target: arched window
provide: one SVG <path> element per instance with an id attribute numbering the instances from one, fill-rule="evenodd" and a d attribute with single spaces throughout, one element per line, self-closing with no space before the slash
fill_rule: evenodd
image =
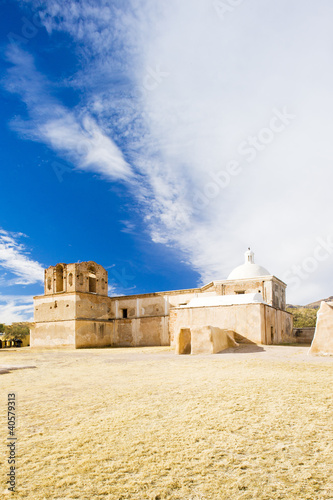
<path id="1" fill-rule="evenodd" d="M 62 265 L 58 264 L 56 267 L 56 292 L 62 292 L 64 287 L 63 278 L 64 271 Z"/>

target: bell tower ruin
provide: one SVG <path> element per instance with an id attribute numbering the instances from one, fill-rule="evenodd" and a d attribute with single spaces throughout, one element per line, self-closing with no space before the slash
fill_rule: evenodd
<path id="1" fill-rule="evenodd" d="M 55 266 L 51 266 L 45 270 L 44 289 L 44 295 L 50 295 L 59 293 L 74 292 L 96 293 L 97 295 L 108 296 L 108 280 L 107 271 L 101 266 L 91 261 L 85 262 L 70 264 L 60 263 Z"/>
<path id="2" fill-rule="evenodd" d="M 88 347 L 92 345 L 102 347 L 110 344 L 112 325 L 109 320 L 111 307 L 108 295 L 108 277 L 107 272 L 104 268 L 93 261 L 68 264 L 60 263 L 45 270 L 44 285 L 44 296 L 34 297 L 35 309 L 35 323 L 31 331 L 31 346 L 37 346 L 42 345 L 59 346 Z"/>

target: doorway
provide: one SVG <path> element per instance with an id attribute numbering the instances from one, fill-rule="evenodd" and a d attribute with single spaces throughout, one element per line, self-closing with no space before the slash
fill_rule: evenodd
<path id="1" fill-rule="evenodd" d="M 191 354 L 191 332 L 190 328 L 181 328 L 179 334 L 179 354 Z"/>

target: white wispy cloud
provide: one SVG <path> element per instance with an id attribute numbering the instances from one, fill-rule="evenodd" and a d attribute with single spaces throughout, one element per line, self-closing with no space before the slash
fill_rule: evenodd
<path id="1" fill-rule="evenodd" d="M 48 108 L 48 87 L 42 79 L 37 80 L 37 89 L 42 85 L 43 105 L 38 109 L 37 93 L 27 95 L 20 69 L 10 81 L 12 86 L 21 85 L 19 91 L 29 106 L 35 135 L 59 151 L 67 152 L 81 166 L 105 174 L 111 160 L 95 151 L 89 155 L 77 155 L 74 142 L 80 136 L 102 137 L 112 158 L 118 154 L 120 159 L 109 178 L 124 178 L 131 175 L 119 149 L 111 147 L 114 134 L 121 134 L 128 158 L 142 176 L 140 185 L 133 180 L 131 187 L 144 208 L 145 216 L 153 240 L 177 247 L 204 281 L 226 277 L 230 270 L 242 261 L 242 254 L 248 245 L 253 246 L 258 261 L 279 277 L 311 256 L 318 237 L 328 237 L 332 207 L 331 185 L 333 181 L 331 127 L 333 104 L 331 85 L 332 76 L 330 47 L 333 41 L 330 19 L 333 13 L 333 4 L 325 0 L 313 12 L 313 2 L 298 0 L 294 2 L 254 0 L 234 7 L 225 16 L 216 10 L 216 3 L 204 0 L 157 2 L 150 0 L 133 0 L 126 3 L 84 0 L 78 4 L 61 0 L 31 2 L 36 8 L 42 6 L 44 21 L 50 34 L 55 30 L 68 32 L 86 60 L 79 73 L 73 76 L 72 85 L 84 88 L 85 100 L 73 113 L 56 104 L 51 114 Z M 333 276 L 332 255 L 318 265 L 289 296 L 289 301 L 302 302 L 318 298 L 315 294 L 330 295 Z M 23 67 L 30 78 L 30 88 L 34 88 L 36 77 L 27 64 L 25 55 L 23 61 L 11 59 L 18 69 Z M 294 116 L 287 125 L 282 118 L 271 127 L 277 110 L 280 115 Z M 223 188 L 217 180 L 228 172 L 229 180 Z M 44 119 L 37 119 L 32 110 L 34 104 Z M 238 167 L 230 172 L 230 161 L 238 162 Z M 22 123 L 22 131 L 27 130 L 29 123 Z"/>
<path id="2" fill-rule="evenodd" d="M 30 257 L 29 251 L 24 244 L 19 241 L 25 236 L 21 233 L 13 233 L 0 229 L 0 269 L 5 273 L 10 273 L 8 278 L 3 279 L 1 283 L 14 284 L 22 284 L 26 285 L 43 282 L 44 276 L 44 270 L 41 264 Z"/>
<path id="3" fill-rule="evenodd" d="M 0 295 L 0 323 L 9 324 L 14 322 L 29 321 L 33 321 L 33 296 L 15 295 Z"/>
<path id="4" fill-rule="evenodd" d="M 75 167 L 81 170 L 95 171 L 110 180 L 128 180 L 132 178 L 132 172 L 122 153 L 111 138 L 104 133 L 90 114 L 81 109 L 76 112 L 69 110 L 58 102 L 52 95 L 50 82 L 36 70 L 32 56 L 18 46 L 11 46 L 7 51 L 7 59 L 13 66 L 9 69 L 7 77 L 4 82 L 8 91 L 19 94 L 26 105 L 29 116 L 28 121 L 17 118 L 12 121 L 12 127 L 26 137 L 45 143 L 74 163 Z"/>

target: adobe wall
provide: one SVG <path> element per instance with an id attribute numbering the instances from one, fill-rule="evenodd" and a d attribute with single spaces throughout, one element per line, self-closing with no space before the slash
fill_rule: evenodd
<path id="1" fill-rule="evenodd" d="M 170 341 L 173 346 L 175 342 L 175 336 L 181 328 L 191 328 L 211 325 L 211 326 L 233 331 L 251 341 L 257 343 L 261 343 L 265 341 L 265 335 L 263 317 L 264 304 L 247 304 L 245 305 L 217 306 L 186 308 L 177 308 L 170 311 Z"/>
<path id="2" fill-rule="evenodd" d="M 320 355 L 333 355 L 333 302 L 326 302 L 322 301 L 319 309 L 317 313 L 317 319 L 314 337 L 309 350 L 309 354 Z"/>
<path id="3" fill-rule="evenodd" d="M 274 276 L 269 276 L 267 277 L 263 277 L 232 280 L 220 280 L 209 284 L 202 288 L 203 293 L 207 291 L 211 292 L 215 291 L 216 295 L 233 295 L 241 293 L 261 293 L 263 297 L 264 302 L 273 307 L 280 309 L 285 310 L 286 306 L 286 285 L 284 283 Z"/>
<path id="4" fill-rule="evenodd" d="M 66 293 L 60 293 L 43 296 L 34 297 L 34 318 L 35 322 L 52 321 L 59 321 L 77 319 L 82 319 L 107 320 L 110 318 L 111 306 L 111 299 L 106 296 L 102 296 L 91 293 L 70 292 Z"/>
<path id="5" fill-rule="evenodd" d="M 37 323 L 32 326 L 30 332 L 30 346 L 33 347 L 71 347 L 75 348 L 75 321 L 73 320 L 64 321 L 50 322 Z"/>
<path id="6" fill-rule="evenodd" d="M 311 344 L 312 340 L 313 340 L 315 331 L 315 327 L 305 327 L 301 328 L 293 328 L 293 332 L 292 334 L 293 338 L 293 342 L 301 344 Z"/>
<path id="7" fill-rule="evenodd" d="M 36 323 L 43 322 L 48 322 L 69 320 L 73 320 L 76 315 L 76 301 L 77 297 L 75 293 L 70 293 L 66 294 L 62 293 L 63 294 L 53 294 L 51 295 L 34 297 L 34 320 Z"/>
<path id="8" fill-rule="evenodd" d="M 115 319 L 119 319 L 123 318 L 123 310 L 127 309 L 127 318 L 131 319 L 160 316 L 168 316 L 170 308 L 177 307 L 182 304 L 186 304 L 193 298 L 201 294 L 200 289 L 191 289 L 191 290 L 164 292 L 120 297 L 111 297 L 111 307 L 110 318 Z M 206 295 L 217 295 L 214 291 Z"/>
<path id="9" fill-rule="evenodd" d="M 145 297 L 139 296 L 133 296 L 110 298 L 110 309 L 109 318 L 114 319 L 120 319 L 124 318 L 124 310 L 126 310 L 127 318 L 131 319 L 143 317 L 163 316 L 168 314 L 168 305 L 163 295 L 155 294 L 150 294 Z"/>
<path id="10" fill-rule="evenodd" d="M 264 343 L 268 345 L 271 344 L 290 343 L 294 342 L 292 331 L 293 327 L 293 318 L 291 314 L 281 310 L 266 306 L 264 307 L 265 325 L 265 341 Z"/>
<path id="11" fill-rule="evenodd" d="M 114 329 L 111 346 L 166 346 L 170 345 L 168 323 L 168 317 L 162 316 L 157 316 L 153 317 L 128 319 L 120 319 L 113 321 Z"/>
<path id="12" fill-rule="evenodd" d="M 76 293 L 75 312 L 75 319 L 107 320 L 111 319 L 111 300 L 108 296 L 103 296 L 90 293 Z"/>
<path id="13" fill-rule="evenodd" d="M 85 347 L 126 346 L 150 346 L 169 345 L 168 314 L 168 302 L 164 296 L 156 295 L 140 298 L 125 297 L 115 300 L 109 297 L 98 295 L 91 293 L 73 292 L 75 293 L 58 293 L 34 298 L 35 310 L 35 324 L 31 331 L 32 338 L 35 345 L 51 346 L 64 345 L 80 348 Z M 127 309 L 128 318 L 121 318 L 123 309 Z"/>
<path id="14" fill-rule="evenodd" d="M 181 328 L 185 328 L 204 327 L 209 325 L 223 329 L 232 331 L 249 341 L 259 344 L 276 344 L 286 342 L 291 342 L 292 334 L 292 315 L 283 311 L 273 308 L 267 305 L 258 303 L 254 304 L 222 306 L 177 308 L 170 311 L 170 341 L 173 346 L 175 342 L 175 337 Z"/>
<path id="15" fill-rule="evenodd" d="M 221 352 L 231 347 L 237 347 L 238 345 L 235 341 L 233 332 L 216 327 L 207 326 L 205 327 L 195 327 L 190 330 L 191 338 L 191 354 L 212 354 Z M 176 354 L 177 352 L 177 346 L 176 348 Z"/>
<path id="16" fill-rule="evenodd" d="M 97 321 L 85 320 L 81 319 L 75 321 L 75 348 L 102 347 L 107 347 L 112 345 L 112 339 L 114 328 L 113 322 L 103 321 Z"/>

